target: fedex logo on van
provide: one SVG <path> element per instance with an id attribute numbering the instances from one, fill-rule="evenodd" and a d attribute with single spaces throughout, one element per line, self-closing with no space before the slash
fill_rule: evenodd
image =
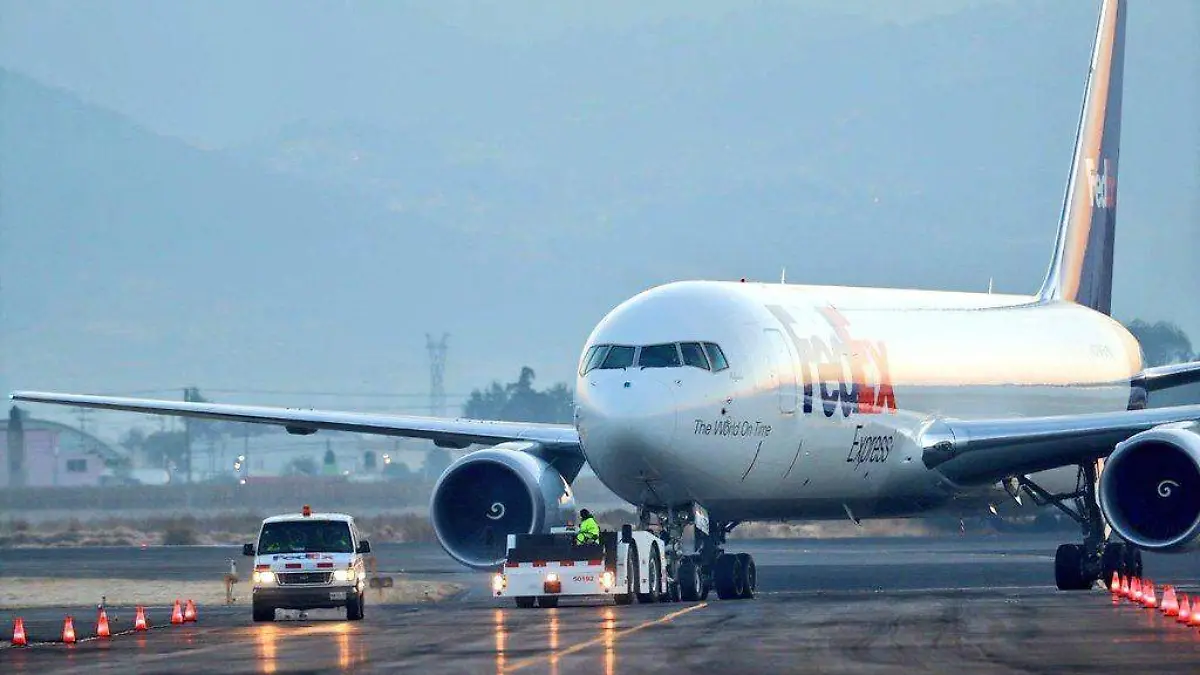
<path id="1" fill-rule="evenodd" d="M 813 414 L 818 393 L 821 403 L 821 409 L 826 417 L 833 417 L 840 408 L 843 417 L 849 417 L 852 413 L 863 414 L 896 413 L 897 405 L 889 366 L 887 348 L 883 342 L 862 339 L 851 335 L 849 321 L 832 306 L 819 309 L 820 314 L 830 325 L 832 332 L 826 337 L 816 335 L 804 337 L 797 334 L 794 317 L 782 306 L 772 305 L 767 308 L 780 320 L 797 350 L 803 385 L 803 414 Z"/>

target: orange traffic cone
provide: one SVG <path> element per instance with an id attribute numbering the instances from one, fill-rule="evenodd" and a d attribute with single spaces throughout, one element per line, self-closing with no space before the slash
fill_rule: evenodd
<path id="1" fill-rule="evenodd" d="M 14 620 L 14 629 L 11 643 L 15 646 L 22 646 L 27 645 L 27 640 L 24 626 L 22 618 L 19 617 Z"/>
<path id="2" fill-rule="evenodd" d="M 1154 609 L 1157 605 L 1156 589 L 1153 582 L 1149 582 L 1147 590 L 1144 592 L 1143 601 L 1143 607 Z"/>
<path id="3" fill-rule="evenodd" d="M 136 613 L 134 629 L 136 631 L 144 631 L 148 630 L 148 626 L 144 611 L 144 607 L 140 605 L 136 607 Z"/>
<path id="4" fill-rule="evenodd" d="M 1191 611 L 1189 599 L 1186 595 L 1180 593 L 1179 610 L 1177 616 L 1177 620 L 1181 623 L 1187 624 L 1190 619 L 1190 615 Z"/>
<path id="5" fill-rule="evenodd" d="M 1175 590 L 1172 586 L 1166 586 L 1164 593 L 1161 607 L 1166 616 L 1173 617 L 1178 615 L 1179 609 L 1177 598 Z"/>
<path id="6" fill-rule="evenodd" d="M 1114 570 L 1109 586 L 1110 593 L 1115 596 L 1120 595 L 1121 583 L 1119 574 Z"/>
<path id="7" fill-rule="evenodd" d="M 1189 619 L 1186 625 L 1194 627 L 1200 626 L 1200 612 L 1197 607 L 1195 603 L 1193 603 L 1192 611 L 1189 616 Z"/>
<path id="8" fill-rule="evenodd" d="M 1129 577 L 1125 577 L 1122 579 L 1121 592 L 1121 597 L 1128 599 L 1132 594 Z"/>
<path id="9" fill-rule="evenodd" d="M 184 622 L 196 622 L 197 618 L 197 609 L 192 599 L 187 599 L 184 615 Z"/>
<path id="10" fill-rule="evenodd" d="M 63 643 L 70 644 L 74 644 L 76 641 L 76 637 L 73 625 L 73 620 L 71 616 L 66 616 L 61 637 Z"/>
<path id="11" fill-rule="evenodd" d="M 108 618 L 105 610 L 102 608 L 99 613 L 96 632 L 97 637 L 106 638 L 111 636 Z"/>
<path id="12" fill-rule="evenodd" d="M 180 601 L 177 599 L 174 604 L 173 610 L 170 621 L 173 624 L 183 624 L 183 618 Z"/>
<path id="13" fill-rule="evenodd" d="M 1142 588 L 1140 579 L 1135 577 L 1131 583 L 1131 589 L 1130 600 L 1136 603 L 1140 603 L 1142 599 Z"/>

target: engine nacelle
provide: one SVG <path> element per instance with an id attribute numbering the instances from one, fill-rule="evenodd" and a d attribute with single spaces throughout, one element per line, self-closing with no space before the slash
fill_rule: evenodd
<path id="1" fill-rule="evenodd" d="M 534 454 L 540 447 L 538 443 L 513 442 L 470 453 L 455 461 L 439 478 L 433 490 L 430 507 L 432 525 L 439 542 L 449 555 L 465 565 L 478 569 L 494 568 L 504 562 L 507 534 L 548 532 L 551 527 L 564 525 L 574 517 L 575 505 L 570 486 L 559 472 Z"/>
<path id="2" fill-rule="evenodd" d="M 1164 425 L 1139 433 L 1117 446 L 1105 464 L 1099 482 L 1099 502 L 1104 516 L 1115 531 L 1128 542 L 1146 550 L 1169 551 L 1200 546 L 1200 425 L 1194 422 Z"/>

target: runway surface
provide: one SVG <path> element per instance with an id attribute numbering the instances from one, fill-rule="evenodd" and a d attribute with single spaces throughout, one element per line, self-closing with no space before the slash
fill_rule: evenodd
<path id="1" fill-rule="evenodd" d="M 760 596 L 754 600 L 644 605 L 562 606 L 555 610 L 520 610 L 488 597 L 486 575 L 459 569 L 434 546 L 379 546 L 380 569 L 415 571 L 416 576 L 468 584 L 464 598 L 439 605 L 373 606 L 362 623 L 344 622 L 339 612 L 312 612 L 308 619 L 285 618 L 273 624 L 252 624 L 247 608 L 201 607 L 198 625 L 167 626 L 167 608 L 151 609 L 152 631 L 84 642 L 0 649 L 0 672 L 129 673 L 167 672 L 282 673 L 339 672 L 502 673 L 650 673 L 679 671 L 749 673 L 1070 673 L 1123 672 L 1192 673 L 1200 671 L 1200 628 L 1185 628 L 1155 612 L 1113 602 L 1101 591 L 1062 593 L 1052 587 L 1053 551 L 1063 537 L 1002 536 L 935 539 L 880 539 L 734 542 L 731 547 L 753 553 L 759 565 Z M 124 577 L 143 570 L 148 578 L 207 578 L 237 551 L 220 548 L 0 551 L 0 568 L 14 575 L 84 575 Z M 1200 593 L 1196 554 L 1146 557 L 1146 575 Z M 34 640 L 57 636 L 66 609 L 22 611 Z M 74 613 L 80 638 L 92 634 L 95 600 L 83 598 Z M 9 638 L 14 612 L 0 610 L 0 624 Z M 114 607 L 125 629 L 133 611 Z"/>

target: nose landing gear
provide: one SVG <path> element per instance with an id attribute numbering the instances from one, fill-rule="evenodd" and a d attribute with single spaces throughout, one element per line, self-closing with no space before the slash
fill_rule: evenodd
<path id="1" fill-rule="evenodd" d="M 659 510 L 643 507 L 641 513 L 642 527 L 648 527 L 657 518 L 660 528 L 660 538 L 664 541 L 668 566 L 668 595 L 672 600 L 693 601 L 705 600 L 714 588 L 719 599 L 752 599 L 757 591 L 757 574 L 755 561 L 749 553 L 729 553 L 725 551 L 726 536 L 740 523 L 710 520 L 702 507 L 693 504 L 690 508 Z M 684 554 L 684 529 L 689 525 L 694 525 L 694 541 L 693 552 Z"/>

